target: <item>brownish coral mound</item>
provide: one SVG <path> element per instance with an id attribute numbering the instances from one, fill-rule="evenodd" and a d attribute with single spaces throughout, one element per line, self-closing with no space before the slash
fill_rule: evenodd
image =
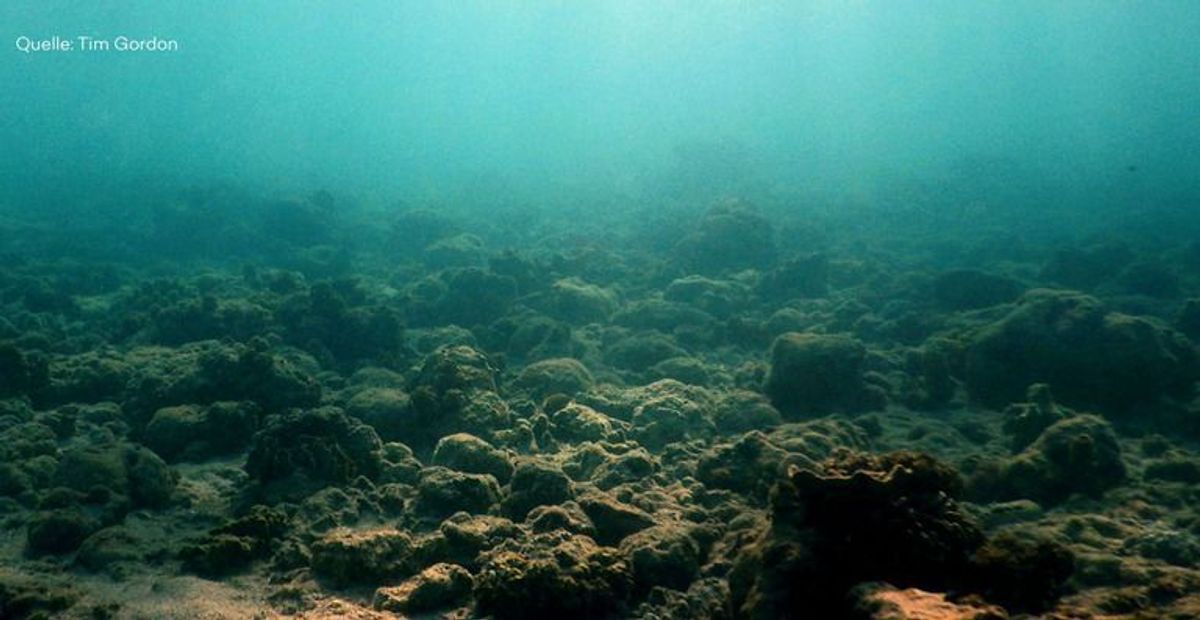
<path id="1" fill-rule="evenodd" d="M 853 586 L 868 580 L 936 590 L 946 589 L 967 570 L 971 553 L 984 541 L 983 533 L 955 501 L 963 486 L 957 471 L 925 454 L 903 451 L 879 456 L 840 451 L 815 470 L 794 467 L 773 491 L 771 525 L 738 559 L 729 583 L 740 617 L 841 617 L 846 611 L 846 595 Z"/>
<path id="2" fill-rule="evenodd" d="M 1057 395 L 1068 405 L 1097 407 L 1106 411 L 1119 411 L 1135 403 L 1152 401 L 1164 395 L 1185 396 L 1200 373 L 1194 349 L 1186 337 L 1157 320 L 1109 311 L 1097 298 L 1073 291 L 1037 289 L 1025 293 L 1005 317 L 980 329 L 966 354 L 966 385 L 973 399 L 997 407 L 1019 400 L 1028 385 L 1040 382 L 1049 383 Z"/>

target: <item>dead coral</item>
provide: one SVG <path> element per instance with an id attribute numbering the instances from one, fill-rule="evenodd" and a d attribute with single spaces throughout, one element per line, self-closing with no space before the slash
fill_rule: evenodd
<path id="1" fill-rule="evenodd" d="M 898 585 L 944 590 L 968 569 L 970 556 L 983 541 L 982 533 L 955 501 L 963 486 L 956 471 L 925 454 L 901 452 L 878 456 L 841 451 L 816 469 L 793 467 L 772 494 L 772 521 L 756 542 L 739 556 L 730 579 L 735 608 L 741 617 L 756 618 L 793 616 L 838 617 L 845 613 L 846 595 L 853 585 L 866 581 L 885 581 Z"/>

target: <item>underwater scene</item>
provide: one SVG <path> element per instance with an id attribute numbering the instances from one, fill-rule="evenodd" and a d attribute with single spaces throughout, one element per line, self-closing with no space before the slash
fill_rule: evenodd
<path id="1" fill-rule="evenodd" d="M 10 0 L 0 5 L 0 563 L 0 619 L 194 619 L 1089 620 L 1200 619 L 1200 2 L 1188 0 L 654 0 L 251 0 L 243 2 Z"/>

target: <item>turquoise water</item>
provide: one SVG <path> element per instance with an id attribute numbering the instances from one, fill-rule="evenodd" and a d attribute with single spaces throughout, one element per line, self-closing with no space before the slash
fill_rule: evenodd
<path id="1" fill-rule="evenodd" d="M 772 179 L 837 191 L 901 176 L 940 177 L 970 162 L 992 162 L 1019 185 L 1038 186 L 1049 179 L 1086 209 L 1133 188 L 1126 167 L 1136 166 L 1140 194 L 1190 192 L 1186 171 L 1196 169 L 1200 68 L 1194 40 L 1200 9 L 1190 2 L 605 2 L 362 2 L 238 3 L 237 7 L 180 2 L 88 3 L 15 1 L 0 8 L 4 35 L 2 166 L 7 192 L 22 179 L 60 175 L 108 180 L 157 177 L 225 179 L 306 188 L 314 184 L 376 193 L 419 192 L 487 174 L 525 188 L 577 182 L 622 189 L 668 166 L 680 145 L 715 142 L 736 150 Z M 15 50 L 17 36 L 44 37 L 165 38 L 178 41 L 178 52 L 22 52 Z"/>

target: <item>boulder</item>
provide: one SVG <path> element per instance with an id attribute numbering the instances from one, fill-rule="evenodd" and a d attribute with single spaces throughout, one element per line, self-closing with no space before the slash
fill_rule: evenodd
<path id="1" fill-rule="evenodd" d="M 415 568 L 413 561 L 414 546 L 411 537 L 405 532 L 389 528 L 358 531 L 339 529 L 330 532 L 312 545 L 312 571 L 320 578 L 326 580 L 335 587 L 367 585 L 377 585 L 410 575 Z"/>
<path id="2" fill-rule="evenodd" d="M 474 593 L 479 614 L 492 616 L 500 620 L 527 618 L 577 618 L 588 620 L 608 618 L 620 609 L 632 590 L 632 574 L 627 563 L 616 550 L 598 546 L 592 539 L 560 530 L 524 538 L 511 540 L 484 554 L 482 566 L 475 580 Z"/>
<path id="3" fill-rule="evenodd" d="M 977 331 L 966 353 L 966 384 L 971 397 L 985 404 L 1000 407 L 1018 400 L 1031 383 L 1048 383 L 1060 400 L 1073 407 L 1094 407 L 1117 413 L 1134 403 L 1152 402 L 1161 396 L 1186 395 L 1200 374 L 1195 351 L 1187 338 L 1157 320 L 1110 312 L 1095 298 L 1078 292 L 1037 289 L 1025 293 L 1007 315 Z"/>
<path id="4" fill-rule="evenodd" d="M 488 474 L 472 474 L 441 467 L 431 467 L 422 471 L 421 477 L 417 487 L 417 498 L 415 508 L 419 514 L 435 518 L 439 520 L 458 512 L 477 513 L 486 513 L 499 502 L 500 494 L 499 486 L 495 478 Z"/>
<path id="5" fill-rule="evenodd" d="M 322 407 L 269 417 L 263 429 L 255 435 L 244 470 L 266 491 L 280 499 L 304 497 L 327 485 L 345 484 L 360 476 L 373 479 L 378 477 L 383 468 L 382 443 L 372 428 L 334 407 Z"/>
<path id="6" fill-rule="evenodd" d="M 526 459 L 518 464 L 512 478 L 502 505 L 505 514 L 516 520 L 523 520 L 529 511 L 537 506 L 559 504 L 573 498 L 571 479 L 557 466 L 537 459 Z"/>
<path id="7" fill-rule="evenodd" d="M 773 405 L 786 415 L 801 416 L 839 412 L 856 412 L 878 407 L 884 404 L 885 398 L 876 391 L 869 389 L 863 378 L 866 349 L 860 342 L 849 336 L 790 332 L 777 337 L 770 350 L 771 367 L 763 388 Z"/>
<path id="8" fill-rule="evenodd" d="M 1060 503 L 1075 493 L 1096 497 L 1125 481 L 1126 471 L 1117 437 L 1106 420 L 1093 415 L 1079 415 L 1051 424 L 1033 443 L 1012 457 L 984 463 L 971 477 L 969 486 L 973 495 L 985 500 L 1006 500 L 1026 498 L 1045 504 Z"/>
<path id="9" fill-rule="evenodd" d="M 458 433 L 441 438 L 436 445 L 432 457 L 432 464 L 467 473 L 492 475 L 501 485 L 507 483 L 512 475 L 514 467 L 507 453 L 494 447 L 486 441 L 466 433 Z"/>
<path id="10" fill-rule="evenodd" d="M 377 610 L 407 614 L 414 614 L 431 612 L 460 604 L 470 597 L 474 581 L 470 573 L 463 567 L 455 564 L 438 563 L 424 569 L 419 573 L 397 586 L 379 588 L 375 593 L 372 606 Z"/>

